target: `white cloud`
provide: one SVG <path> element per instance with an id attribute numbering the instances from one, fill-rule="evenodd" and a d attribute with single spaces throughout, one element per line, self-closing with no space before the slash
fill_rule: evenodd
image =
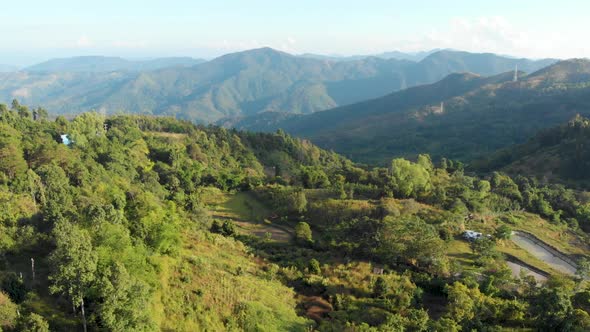
<path id="1" fill-rule="evenodd" d="M 93 42 L 86 36 L 81 36 L 76 42 L 76 46 L 82 48 L 93 46 Z"/>
<path id="2" fill-rule="evenodd" d="M 553 30 L 545 31 L 529 29 L 517 26 L 503 17 L 499 16 L 492 17 L 466 18 L 457 17 L 450 20 L 446 28 L 438 30 L 433 30 L 416 39 L 396 42 L 392 43 L 398 48 L 407 51 L 414 51 L 438 48 L 450 48 L 475 52 L 490 52 L 502 54 L 537 58 L 548 57 L 568 58 L 586 56 L 590 55 L 590 45 L 578 42 L 585 39 L 581 33 L 560 34 Z"/>
<path id="3" fill-rule="evenodd" d="M 291 37 L 289 37 L 280 43 L 280 45 L 279 49 L 284 52 L 293 53 L 300 53 L 297 51 L 296 44 L 297 42 L 295 38 Z"/>
<path id="4" fill-rule="evenodd" d="M 146 41 L 116 41 L 112 43 L 112 47 L 113 46 L 117 48 L 129 48 L 134 49 L 145 48 L 149 46 L 149 43 Z"/>

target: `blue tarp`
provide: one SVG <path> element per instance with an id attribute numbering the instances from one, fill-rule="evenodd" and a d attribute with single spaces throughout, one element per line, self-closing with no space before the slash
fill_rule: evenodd
<path id="1" fill-rule="evenodd" d="M 60 135 L 61 137 L 62 143 L 67 146 L 69 146 L 71 143 L 70 139 L 69 139 L 67 134 Z"/>

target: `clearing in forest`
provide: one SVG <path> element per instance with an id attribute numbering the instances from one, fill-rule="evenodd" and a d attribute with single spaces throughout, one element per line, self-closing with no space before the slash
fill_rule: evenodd
<path id="1" fill-rule="evenodd" d="M 289 242 L 292 238 L 293 231 L 288 225 L 278 225 L 273 219 L 273 215 L 272 211 L 258 200 L 252 192 L 240 192 L 233 194 L 227 194 L 219 193 L 214 201 L 210 210 L 211 215 L 214 219 L 227 220 L 232 220 L 236 225 L 240 233 L 256 236 L 262 238 L 268 238 L 274 241 L 281 242 Z"/>

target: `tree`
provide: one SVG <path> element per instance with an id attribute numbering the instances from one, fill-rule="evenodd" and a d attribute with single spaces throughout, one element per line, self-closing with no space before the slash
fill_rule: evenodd
<path id="1" fill-rule="evenodd" d="M 21 106 L 17 99 L 13 99 L 11 105 L 11 110 L 15 111 L 19 111 L 18 110 Z"/>
<path id="2" fill-rule="evenodd" d="M 390 184 L 395 194 L 406 198 L 411 197 L 415 198 L 429 193 L 432 187 L 429 171 L 421 165 L 412 163 L 404 159 L 393 159 L 391 166 L 391 179 Z"/>
<path id="3" fill-rule="evenodd" d="M 73 209 L 72 195 L 68 177 L 62 168 L 56 164 L 42 165 L 37 171 L 38 174 L 42 181 L 44 189 L 45 203 L 42 210 L 44 220 L 51 222 L 55 222 L 61 219 L 69 212 Z"/>
<path id="4" fill-rule="evenodd" d="M 27 106 L 20 106 L 17 110 L 18 115 L 22 118 L 31 118 L 31 113 Z"/>
<path id="5" fill-rule="evenodd" d="M 383 227 L 379 227 L 377 236 L 371 245 L 376 246 L 376 254 L 384 261 L 391 264 L 396 264 L 401 261 L 428 268 L 433 272 L 438 273 L 442 273 L 446 270 L 445 243 L 440 237 L 437 229 L 418 218 L 410 218 L 406 219 L 387 217 L 383 223 Z"/>
<path id="6" fill-rule="evenodd" d="M 211 225 L 210 230 L 212 233 L 221 234 L 222 230 L 222 224 L 218 221 L 220 220 L 213 220 L 212 224 Z"/>
<path id="7" fill-rule="evenodd" d="M 308 223 L 304 222 L 300 222 L 296 225 L 295 230 L 295 240 L 300 243 L 305 244 L 307 244 L 313 241 L 312 236 L 312 232 L 310 227 Z"/>
<path id="8" fill-rule="evenodd" d="M 484 258 L 492 257 L 496 254 L 495 247 L 495 241 L 487 237 L 483 237 L 473 240 L 470 244 L 471 250 L 476 254 Z"/>
<path id="9" fill-rule="evenodd" d="M 345 182 L 345 178 L 343 175 L 337 174 L 336 176 L 335 174 L 333 181 L 332 180 L 333 189 L 340 199 L 346 199 L 347 195 L 344 186 Z"/>
<path id="10" fill-rule="evenodd" d="M 434 169 L 434 166 L 431 159 L 430 155 L 426 154 L 421 154 L 418 156 L 417 163 L 417 164 L 421 166 L 425 169 L 430 173 L 432 173 Z"/>
<path id="11" fill-rule="evenodd" d="M 301 166 L 301 177 L 303 184 L 306 188 L 324 188 L 329 186 L 330 184 L 328 177 L 322 168 L 317 166 Z"/>
<path id="12" fill-rule="evenodd" d="M 288 202 L 287 206 L 289 211 L 293 211 L 300 214 L 305 212 L 307 207 L 307 201 L 305 193 L 302 189 L 298 189 L 288 195 Z"/>
<path id="13" fill-rule="evenodd" d="M 508 226 L 504 224 L 503 224 L 497 228 L 495 232 L 495 237 L 499 239 L 510 239 L 510 238 L 512 234 L 512 229 Z"/>
<path id="14" fill-rule="evenodd" d="M 448 304 L 446 316 L 459 323 L 460 323 L 472 320 L 476 315 L 483 300 L 483 296 L 478 288 L 470 288 L 460 282 L 455 282 L 454 284 L 444 287 L 448 297 Z"/>
<path id="15" fill-rule="evenodd" d="M 16 321 L 17 317 L 17 305 L 11 301 L 8 295 L 0 291 L 0 331 L 5 328 L 9 328 L 13 327 Z"/>
<path id="16" fill-rule="evenodd" d="M 388 295 L 389 291 L 389 286 L 386 280 L 381 276 L 379 276 L 375 281 L 374 285 L 373 286 L 372 293 L 373 297 L 378 298 L 384 298 Z"/>
<path id="17" fill-rule="evenodd" d="M 522 196 L 519 190 L 518 185 L 508 176 L 494 171 L 491 181 L 492 191 L 497 194 L 508 198 L 514 200 L 518 201 L 522 201 Z"/>
<path id="18" fill-rule="evenodd" d="M 461 331 L 461 327 L 453 320 L 445 317 L 441 317 L 441 318 L 435 321 L 431 321 L 429 331 L 438 332 L 457 332 Z"/>
<path id="19" fill-rule="evenodd" d="M 316 275 L 320 275 L 321 274 L 321 270 L 319 261 L 317 259 L 313 258 L 309 261 L 309 267 L 308 265 L 309 271 L 309 272 Z"/>
<path id="20" fill-rule="evenodd" d="M 218 220 L 214 220 L 210 229 L 212 231 L 211 232 L 223 235 L 224 236 L 231 236 L 235 234 L 236 232 L 234 223 L 230 220 L 224 220 L 221 224 Z"/>
<path id="21" fill-rule="evenodd" d="M 14 128 L 6 124 L 0 123 L 0 176 L 3 172 L 9 179 L 13 179 L 16 175 L 25 172 L 27 168 L 26 162 L 23 156 L 23 151 L 21 147 L 21 134 Z"/>
<path id="22" fill-rule="evenodd" d="M 563 287 L 558 286 L 556 287 L 546 287 L 542 288 L 537 296 L 533 299 L 531 309 L 533 315 L 536 319 L 536 324 L 543 330 L 562 330 L 562 329 L 573 312 L 573 308 L 569 291 Z"/>
<path id="23" fill-rule="evenodd" d="M 60 220 L 55 226 L 53 233 L 56 245 L 56 249 L 51 254 L 49 258 L 53 270 L 49 278 L 51 283 L 50 290 L 51 293 L 59 293 L 67 296 L 72 300 L 73 308 L 80 307 L 83 319 L 84 331 L 86 331 L 86 319 L 84 305 L 84 299 L 92 283 L 95 279 L 95 274 L 97 267 L 97 255 L 92 246 L 90 235 L 86 231 L 67 221 Z"/>
<path id="24" fill-rule="evenodd" d="M 115 262 L 103 272 L 102 276 L 98 283 L 99 296 L 102 300 L 98 306 L 97 311 L 101 323 L 107 329 L 111 331 L 139 331 L 154 330 L 154 324 L 151 318 L 148 310 L 150 299 L 150 294 L 148 285 L 129 274 L 123 264 Z"/>
<path id="25" fill-rule="evenodd" d="M 574 309 L 573 313 L 569 316 L 566 322 L 565 326 L 563 330 L 566 331 L 581 332 L 586 331 L 590 331 L 590 315 L 586 311 L 579 309 Z"/>
<path id="26" fill-rule="evenodd" d="M 225 220 L 222 225 L 221 229 L 224 236 L 233 236 L 236 232 L 234 223 L 230 220 Z"/>
<path id="27" fill-rule="evenodd" d="M 590 278 L 590 260 L 586 258 L 583 258 L 578 261 L 578 266 L 575 274 L 578 279 L 580 284 L 581 284 L 584 279 L 586 279 Z"/>
<path id="28" fill-rule="evenodd" d="M 6 274 L 2 281 L 2 289 L 15 303 L 19 304 L 24 301 L 27 291 L 26 287 L 22 279 L 13 272 Z"/>
<path id="29" fill-rule="evenodd" d="M 41 316 L 35 313 L 31 313 L 21 317 L 18 322 L 17 327 L 18 331 L 27 332 L 50 332 L 49 325 L 45 319 Z"/>
<path id="30" fill-rule="evenodd" d="M 39 107 L 35 110 L 34 111 L 34 119 L 37 120 L 46 120 L 48 116 L 48 111 L 41 107 Z"/>

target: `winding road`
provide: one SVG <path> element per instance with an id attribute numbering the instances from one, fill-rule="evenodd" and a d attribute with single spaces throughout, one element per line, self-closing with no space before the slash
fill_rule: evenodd
<path id="1" fill-rule="evenodd" d="M 524 266 L 516 262 L 508 261 L 506 261 L 506 263 L 511 270 L 512 272 L 512 276 L 516 278 L 520 277 L 521 270 L 525 271 L 526 275 L 533 276 L 537 282 L 543 282 L 547 280 L 546 276 L 531 270 Z"/>
<path id="2" fill-rule="evenodd" d="M 571 275 L 575 274 L 577 267 L 563 258 L 564 254 L 558 252 L 547 245 L 543 244 L 527 235 L 519 232 L 513 232 L 511 239 L 518 246 L 527 251 L 550 266 L 554 269 L 563 273 Z"/>

